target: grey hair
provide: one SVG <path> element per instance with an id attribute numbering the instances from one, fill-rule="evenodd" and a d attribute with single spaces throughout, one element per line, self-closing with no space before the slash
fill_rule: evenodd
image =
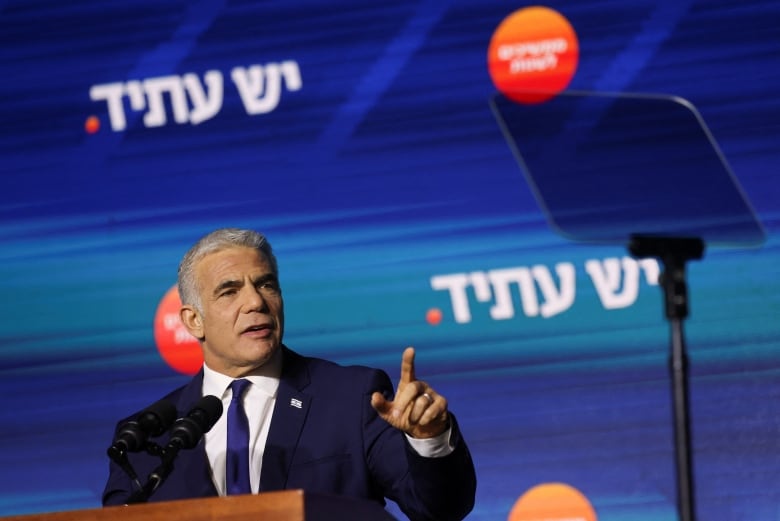
<path id="1" fill-rule="evenodd" d="M 253 249 L 263 254 L 270 264 L 274 274 L 278 277 L 278 265 L 270 243 L 264 235 L 256 231 L 233 228 L 222 228 L 214 231 L 204 236 L 196 242 L 184 256 L 178 268 L 178 292 L 183 305 L 191 305 L 200 312 L 202 312 L 202 304 L 200 300 L 198 284 L 194 273 L 195 265 L 206 255 L 232 247 L 245 247 Z"/>

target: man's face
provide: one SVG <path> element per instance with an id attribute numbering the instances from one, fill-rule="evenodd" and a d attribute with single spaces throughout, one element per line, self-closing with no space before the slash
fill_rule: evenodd
<path id="1" fill-rule="evenodd" d="M 181 312 L 182 322 L 195 337 L 201 340 L 205 362 L 211 369 L 233 377 L 244 376 L 268 362 L 281 346 L 284 323 L 283 301 L 278 280 L 265 256 L 254 249 L 243 247 L 232 247 L 204 256 L 195 267 L 195 274 L 202 306 L 202 314 L 191 306 L 183 306 Z"/>

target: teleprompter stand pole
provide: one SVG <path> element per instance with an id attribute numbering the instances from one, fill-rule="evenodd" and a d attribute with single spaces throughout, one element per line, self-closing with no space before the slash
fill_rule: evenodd
<path id="1" fill-rule="evenodd" d="M 663 268 L 659 282 L 664 293 L 665 315 L 670 324 L 671 340 L 670 367 L 672 387 L 675 445 L 676 471 L 678 495 L 677 500 L 680 521 L 695 521 L 695 510 L 689 412 L 688 373 L 688 364 L 683 327 L 683 321 L 688 315 L 688 302 L 686 276 L 686 262 L 703 258 L 704 244 L 700 238 L 686 238 L 632 235 L 628 249 L 635 258 L 655 257 L 661 260 Z"/>

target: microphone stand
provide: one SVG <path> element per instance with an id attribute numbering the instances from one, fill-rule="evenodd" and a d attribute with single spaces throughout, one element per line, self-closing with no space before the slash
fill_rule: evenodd
<path id="1" fill-rule="evenodd" d="M 130 478 L 133 484 L 139 492 L 143 487 L 138 478 L 137 474 L 127 458 L 127 452 L 113 445 L 106 450 L 109 458 L 117 464 Z"/>
<path id="2" fill-rule="evenodd" d="M 163 484 L 173 470 L 173 463 L 180 450 L 194 448 L 199 442 L 205 433 L 209 431 L 221 415 L 223 411 L 221 400 L 214 396 L 208 395 L 201 398 L 185 417 L 177 419 L 171 428 L 171 436 L 164 448 L 153 442 L 147 442 L 144 448 L 150 455 L 160 457 L 161 463 L 149 475 L 146 483 L 142 486 L 137 486 L 138 490 L 129 497 L 126 504 L 147 502 L 149 497 Z M 136 474 L 128 463 L 122 467 L 132 478 Z M 108 454 L 113 457 L 111 448 Z M 133 482 L 138 483 L 137 477 Z"/>
<path id="3" fill-rule="evenodd" d="M 671 340 L 670 368 L 672 387 L 678 512 L 681 521 L 695 521 L 695 510 L 689 411 L 688 372 L 688 357 L 686 351 L 683 322 L 688 315 L 688 300 L 685 265 L 687 261 L 701 259 L 704 251 L 704 242 L 698 238 L 681 238 L 638 235 L 632 235 L 628 249 L 635 258 L 655 257 L 660 259 L 664 267 L 659 282 L 664 293 L 665 315 L 670 325 Z"/>
<path id="4" fill-rule="evenodd" d="M 164 482 L 173 470 L 173 462 L 176 456 L 183 446 L 179 440 L 172 440 L 166 447 L 162 447 L 154 443 L 149 443 L 146 448 L 147 452 L 151 455 L 161 457 L 161 464 L 152 471 L 143 486 L 139 486 L 138 490 L 129 497 L 126 504 L 145 503 L 148 499 Z"/>

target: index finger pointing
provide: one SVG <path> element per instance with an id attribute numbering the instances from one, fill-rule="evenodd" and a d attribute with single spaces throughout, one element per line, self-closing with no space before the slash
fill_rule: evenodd
<path id="1" fill-rule="evenodd" d="M 400 381 L 403 383 L 408 383 L 416 380 L 415 374 L 414 363 L 415 351 L 413 347 L 407 347 L 403 352 L 401 368 Z"/>

